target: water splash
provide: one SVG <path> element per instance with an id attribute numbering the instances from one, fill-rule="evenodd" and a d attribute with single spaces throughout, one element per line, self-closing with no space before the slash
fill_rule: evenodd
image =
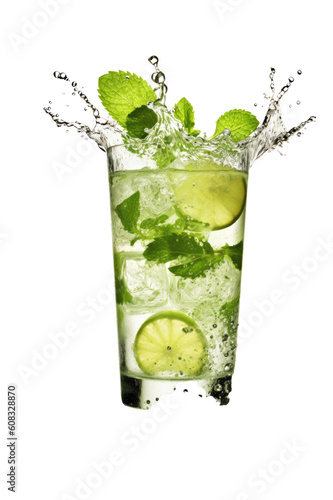
<path id="1" fill-rule="evenodd" d="M 159 95 L 155 103 L 164 101 L 163 102 L 164 106 L 165 104 L 166 94 L 168 90 L 168 88 L 166 84 L 165 83 L 165 74 L 158 68 L 158 64 L 159 60 L 157 56 L 153 55 L 147 60 L 154 66 L 155 70 L 154 72 L 151 76 L 152 81 L 158 85 L 158 86 L 154 91 L 158 91 Z"/>
<path id="2" fill-rule="evenodd" d="M 92 104 L 86 95 L 82 91 L 78 89 L 78 85 L 76 81 L 71 82 L 66 73 L 57 71 L 52 74 L 56 79 L 63 80 L 69 83 L 73 89 L 72 95 L 78 95 L 84 102 L 84 110 L 90 109 L 94 120 L 94 126 L 90 127 L 77 121 L 66 121 L 59 117 L 59 114 L 53 113 L 50 106 L 44 107 L 44 111 L 49 115 L 58 127 L 65 127 L 69 128 L 73 127 L 81 134 L 85 134 L 97 144 L 99 148 L 105 152 L 109 143 L 117 143 L 116 136 L 121 134 L 121 130 L 116 122 L 109 117 L 108 119 L 101 117 L 98 108 Z M 50 100 L 48 104 L 53 104 Z"/>
<path id="3" fill-rule="evenodd" d="M 95 142 L 104 152 L 118 144 L 125 144 L 129 151 L 142 157 L 153 158 L 159 167 L 165 167 L 171 164 L 173 168 L 182 168 L 184 163 L 195 160 L 200 161 L 212 161 L 246 170 L 252 165 L 254 161 L 265 153 L 281 147 L 294 135 L 301 135 L 301 130 L 309 123 L 314 121 L 316 117 L 312 116 L 298 125 L 287 130 L 282 119 L 280 107 L 280 102 L 294 82 L 294 77 L 290 76 L 287 82 L 276 95 L 275 82 L 275 68 L 271 68 L 269 75 L 271 95 L 263 94 L 269 101 L 268 109 L 262 123 L 250 137 L 237 143 L 231 140 L 230 131 L 225 129 L 220 135 L 212 140 L 208 140 L 204 137 L 193 137 L 185 133 L 182 125 L 174 116 L 173 111 L 168 110 L 165 105 L 165 99 L 168 88 L 165 82 L 165 75 L 158 67 L 159 60 L 157 56 L 150 56 L 149 61 L 154 67 L 154 72 L 151 76 L 152 80 L 158 87 L 154 89 L 158 95 L 155 102 L 148 103 L 149 107 L 155 111 L 158 119 L 156 124 L 148 133 L 145 139 L 137 139 L 132 137 L 111 118 L 102 118 L 98 109 L 91 102 L 83 91 L 79 89 L 76 81 L 71 81 L 64 72 L 54 71 L 54 77 L 69 84 L 73 95 L 78 95 L 83 101 L 85 110 L 90 110 L 94 121 L 93 127 L 76 121 L 65 121 L 51 110 L 51 100 L 44 110 L 52 119 L 58 127 L 75 128 L 80 134 L 84 134 Z M 297 74 L 301 75 L 302 71 L 298 69 Z"/>

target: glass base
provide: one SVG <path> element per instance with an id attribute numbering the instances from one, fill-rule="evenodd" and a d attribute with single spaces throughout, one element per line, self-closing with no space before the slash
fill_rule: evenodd
<path id="1" fill-rule="evenodd" d="M 134 408 L 143 409 L 149 409 L 155 403 L 165 394 L 169 394 L 178 389 L 188 392 L 189 388 L 196 387 L 199 396 L 202 397 L 203 393 L 207 396 L 211 396 L 221 405 L 225 405 L 229 403 L 229 394 L 232 389 L 231 380 L 232 382 L 232 376 L 226 376 L 214 379 L 206 379 L 186 381 L 167 380 L 144 378 L 138 378 L 125 374 L 121 374 L 121 389 L 122 401 L 124 405 Z"/>

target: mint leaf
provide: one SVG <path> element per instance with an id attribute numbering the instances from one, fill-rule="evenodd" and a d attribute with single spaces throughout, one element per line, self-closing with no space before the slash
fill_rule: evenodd
<path id="1" fill-rule="evenodd" d="M 193 107 L 184 96 L 175 106 L 174 116 L 181 121 L 184 126 L 186 132 L 191 133 L 193 129 L 195 124 L 194 117 L 194 112 Z"/>
<path id="2" fill-rule="evenodd" d="M 244 241 L 242 241 L 237 244 L 232 246 L 226 245 L 220 250 L 220 252 L 222 251 L 224 255 L 228 256 L 234 265 L 237 269 L 241 270 L 242 266 L 243 243 L 243 242 Z"/>
<path id="3" fill-rule="evenodd" d="M 153 101 L 157 99 L 155 92 L 147 82 L 137 75 L 122 71 L 117 72 L 111 71 L 99 78 L 98 86 L 98 90 L 101 101 L 104 106 L 109 113 L 122 127 L 126 127 L 126 117 L 135 109 L 147 104 L 149 101 Z"/>
<path id="4" fill-rule="evenodd" d="M 157 122 L 157 114 L 151 109 L 144 105 L 135 109 L 127 116 L 126 121 L 126 128 L 131 136 L 143 139 L 148 135 L 145 129 L 151 129 Z"/>
<path id="5" fill-rule="evenodd" d="M 164 223 L 164 222 L 170 217 L 164 214 L 154 218 L 149 218 L 142 221 L 140 227 L 143 229 L 152 229 L 159 225 Z"/>
<path id="6" fill-rule="evenodd" d="M 132 195 L 126 199 L 115 208 L 116 213 L 120 219 L 125 230 L 131 233 L 138 233 L 137 224 L 140 214 L 140 195 L 139 190 Z"/>
<path id="7" fill-rule="evenodd" d="M 214 255 L 214 250 L 208 242 L 203 242 L 202 248 L 205 254 L 203 257 L 197 258 L 185 263 L 169 267 L 169 271 L 174 274 L 181 277 L 193 279 L 197 277 L 206 277 L 206 271 L 212 268 L 216 264 L 223 261 L 226 257 L 229 258 L 237 269 L 241 269 L 242 259 L 243 241 L 233 246 L 226 245 Z"/>
<path id="8" fill-rule="evenodd" d="M 198 256 L 213 252 L 212 248 L 208 242 L 206 242 L 204 247 L 195 237 L 184 234 L 177 234 L 173 233 L 169 235 L 156 238 L 149 244 L 143 254 L 146 259 L 150 261 L 156 261 L 159 263 L 165 263 L 176 259 L 182 256 Z"/>
<path id="9" fill-rule="evenodd" d="M 193 279 L 199 277 L 206 277 L 205 271 L 210 269 L 218 262 L 224 259 L 224 256 L 220 255 L 207 255 L 207 256 L 197 259 L 191 261 L 186 263 L 170 267 L 169 266 L 169 271 L 175 275 L 185 278 L 189 278 Z"/>
<path id="10" fill-rule="evenodd" d="M 216 129 L 213 136 L 210 138 L 212 139 L 222 133 L 225 128 L 230 130 L 231 134 L 231 139 L 237 142 L 242 140 L 248 137 L 257 127 L 259 123 L 256 117 L 249 112 L 242 110 L 235 109 L 227 112 L 219 118 L 216 123 Z"/>
<path id="11" fill-rule="evenodd" d="M 237 330 L 238 317 L 239 309 L 239 297 L 238 297 L 226 303 L 220 308 L 220 314 L 223 316 L 225 325 L 230 336 L 235 335 Z"/>
<path id="12" fill-rule="evenodd" d="M 133 300 L 133 298 L 126 286 L 124 279 L 119 277 L 122 275 L 122 261 L 120 253 L 114 253 L 114 261 L 115 281 L 116 301 L 118 304 L 129 303 Z"/>

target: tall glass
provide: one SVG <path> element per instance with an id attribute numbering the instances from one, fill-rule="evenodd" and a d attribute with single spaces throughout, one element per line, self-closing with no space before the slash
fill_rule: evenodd
<path id="1" fill-rule="evenodd" d="M 236 356 L 238 316 L 247 183 L 247 169 L 243 161 L 238 165 L 219 164 L 214 162 L 176 162 L 165 168 L 160 168 L 150 159 L 144 159 L 132 154 L 122 144 L 108 149 L 108 163 L 110 187 L 120 364 L 122 400 L 126 406 L 147 409 L 164 394 L 177 389 L 185 392 L 195 390 L 200 396 L 204 394 L 212 396 L 222 404 L 228 404 Z"/>

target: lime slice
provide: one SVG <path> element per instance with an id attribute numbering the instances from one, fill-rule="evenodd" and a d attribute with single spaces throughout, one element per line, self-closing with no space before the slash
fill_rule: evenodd
<path id="1" fill-rule="evenodd" d="M 174 190 L 176 201 L 178 211 L 184 216 L 188 216 L 201 222 L 207 223 L 211 226 L 212 230 L 217 230 L 225 228 L 234 223 L 240 216 L 245 206 L 246 190 L 246 185 L 244 174 L 235 170 L 227 169 L 218 170 L 216 164 L 206 164 L 201 172 L 195 168 L 192 170 L 190 165 L 186 166 L 186 172 L 182 178 L 177 177 L 177 185 L 174 185 Z"/>
<path id="2" fill-rule="evenodd" d="M 163 372 L 169 372 L 187 375 L 199 375 L 202 371 L 205 363 L 206 351 L 206 339 L 194 321 L 184 314 L 172 311 L 156 313 L 145 321 L 137 333 L 134 345 L 134 352 L 138 365 L 146 374 L 153 375 Z"/>

